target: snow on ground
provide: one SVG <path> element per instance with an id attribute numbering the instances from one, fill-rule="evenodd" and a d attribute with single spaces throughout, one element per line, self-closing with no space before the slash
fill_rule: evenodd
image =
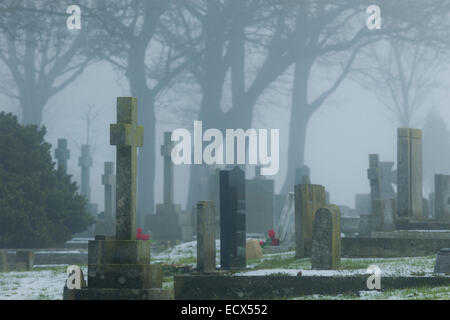
<path id="1" fill-rule="evenodd" d="M 67 275 L 64 267 L 59 266 L 58 268 L 23 272 L 6 272 L 0 273 L 0 300 L 61 300 L 62 296 L 63 288 L 67 279 Z M 86 268 L 82 268 L 84 274 L 86 274 Z"/>
<path id="2" fill-rule="evenodd" d="M 435 256 L 423 257 L 393 258 L 341 258 L 342 270 L 311 270 L 310 259 L 295 259 L 295 251 L 265 254 L 262 259 L 254 259 L 248 262 L 248 271 L 243 271 L 236 274 L 238 276 L 248 275 L 261 276 L 272 274 L 284 274 L 296 276 L 300 270 L 303 276 L 344 276 L 360 274 L 367 274 L 367 268 L 371 265 L 377 265 L 381 270 L 381 275 L 404 276 L 426 276 L 432 274 L 435 260 Z M 49 265 L 45 266 L 36 266 L 32 272 L 0 272 L 0 300 L 5 299 L 61 299 L 64 285 L 67 278 L 66 271 L 67 266 L 59 265 Z M 405 290 L 391 293 L 386 293 L 362 292 L 359 297 L 334 296 L 330 297 L 315 296 L 301 297 L 308 299 L 395 299 L 399 297 L 404 298 L 412 295 L 413 298 L 428 297 L 438 298 L 445 297 L 449 298 L 450 287 L 434 288 L 419 294 Z M 190 265 L 196 265 L 196 242 L 192 241 L 178 245 L 158 254 L 152 255 L 152 263 L 168 263 Z M 218 266 L 220 262 L 220 241 L 216 240 L 216 257 Z M 85 266 L 82 271 L 87 274 Z"/>

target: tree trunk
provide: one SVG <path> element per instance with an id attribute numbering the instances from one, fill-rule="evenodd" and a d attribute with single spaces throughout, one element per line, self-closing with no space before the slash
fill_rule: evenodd
<path id="1" fill-rule="evenodd" d="M 35 125 L 40 126 L 42 121 L 42 115 L 45 104 L 39 103 L 38 101 L 34 101 L 31 99 L 20 99 L 20 103 L 22 112 L 22 124 L 27 125 Z"/>
<path id="2" fill-rule="evenodd" d="M 288 160 L 286 177 L 280 193 L 283 194 L 293 191 L 295 180 L 295 169 L 304 165 L 307 125 L 314 111 L 307 101 L 307 94 L 309 73 L 312 64 L 304 61 L 296 63 L 295 68 L 292 93 L 291 112 L 290 118 L 289 135 Z"/>

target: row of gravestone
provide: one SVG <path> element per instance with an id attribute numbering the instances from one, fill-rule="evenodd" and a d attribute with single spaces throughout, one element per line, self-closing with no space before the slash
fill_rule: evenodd
<path id="1" fill-rule="evenodd" d="M 430 202 L 422 196 L 422 133 L 420 129 L 399 128 L 397 140 L 397 173 L 392 170 L 394 162 L 380 162 L 377 154 L 369 154 L 369 161 L 368 178 L 370 182 L 370 195 L 356 195 L 355 202 L 356 213 L 360 215 L 360 226 L 359 235 L 363 237 L 370 237 L 371 232 L 390 231 L 397 229 L 413 229 L 417 227 L 428 229 L 448 229 L 450 220 L 450 175 L 435 174 L 435 192 L 430 197 Z M 393 190 L 392 183 L 397 183 L 397 193 Z"/>
<path id="2" fill-rule="evenodd" d="M 152 239 L 159 240 L 176 240 L 187 241 L 192 240 L 196 228 L 195 221 L 195 208 L 190 212 L 184 212 L 179 204 L 174 203 L 174 171 L 171 159 L 171 152 L 173 145 L 170 132 L 165 132 L 164 137 L 164 143 L 161 147 L 161 154 L 164 159 L 164 183 L 163 204 L 156 204 L 156 213 L 144 215 L 144 229 L 151 233 Z M 76 236 L 114 235 L 115 201 L 115 183 L 114 162 L 104 162 L 104 173 L 101 178 L 104 186 L 104 212 L 97 215 L 96 205 L 90 203 L 90 170 L 92 163 L 89 145 L 83 145 L 79 163 L 82 170 L 80 193 L 88 199 L 88 212 L 97 218 L 95 226 Z M 256 167 L 255 179 L 246 181 L 246 188 L 247 232 L 263 234 L 274 227 L 275 198 L 274 193 L 274 181 L 267 179 L 260 174 L 260 168 Z M 70 151 L 67 147 L 67 139 L 58 139 L 58 146 L 55 150 L 55 156 L 61 169 L 67 172 L 67 162 L 70 157 Z M 210 199 L 219 204 L 219 171 L 217 168 L 208 179 L 210 194 Z M 220 215 L 216 214 L 217 223 Z M 220 229 L 215 230 L 220 235 Z"/>

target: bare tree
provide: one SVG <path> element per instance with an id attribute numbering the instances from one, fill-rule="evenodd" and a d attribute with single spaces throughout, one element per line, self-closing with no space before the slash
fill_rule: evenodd
<path id="1" fill-rule="evenodd" d="M 417 114 L 421 111 L 433 91 L 439 87 L 438 78 L 439 73 L 443 70 L 445 53 L 421 42 L 412 42 L 393 39 L 369 47 L 364 51 L 362 67 L 357 69 L 358 73 L 357 80 L 364 86 L 373 92 L 377 98 L 388 110 L 391 118 L 401 127 L 409 127 L 414 126 Z"/>
<path id="2" fill-rule="evenodd" d="M 3 82 L 0 88 L 1 93 L 18 101 L 22 112 L 22 123 L 41 125 L 43 111 L 49 99 L 64 89 L 80 75 L 91 61 L 90 57 L 78 55 L 85 44 L 86 34 L 90 28 L 86 27 L 81 30 L 68 30 L 66 26 L 66 7 L 53 1 L 18 1 L 8 0 L 1 3 L 4 10 L 0 16 L 0 60 L 8 70 L 10 75 L 10 82 Z"/>
<path id="3" fill-rule="evenodd" d="M 367 45 L 394 38 L 398 41 L 406 41 L 438 46 L 443 44 L 446 32 L 441 19 L 449 12 L 449 3 L 444 1 L 435 1 L 431 7 L 427 1 L 381 1 L 377 3 L 382 7 L 383 29 L 370 31 L 366 28 L 365 21 L 366 8 L 372 3 L 364 1 L 357 4 L 351 1 L 332 2 L 324 1 L 304 1 L 305 7 L 298 19 L 308 31 L 298 44 L 301 48 L 295 64 L 292 94 L 287 175 L 281 193 L 287 192 L 293 187 L 296 167 L 304 165 L 305 143 L 307 126 L 312 116 L 336 90 L 355 66 L 362 67 L 356 58 Z M 313 67 L 323 67 L 323 59 L 331 60 L 335 68 L 330 74 L 334 75 L 334 80 L 330 79 L 331 85 L 312 98 L 310 87 L 318 84 L 312 83 Z M 377 69 L 365 74 L 370 77 L 381 70 Z M 394 94 L 401 94 L 401 90 L 396 90 Z M 378 64 L 374 68 L 384 68 Z M 360 80 L 367 81 L 366 77 Z"/>
<path id="4" fill-rule="evenodd" d="M 152 213 L 154 205 L 155 151 L 155 128 L 156 124 L 155 107 L 158 99 L 171 84 L 174 79 L 188 66 L 189 62 L 185 55 L 178 54 L 164 43 L 158 35 L 162 17 L 170 10 L 175 10 L 176 1 L 164 0 L 129 0 L 117 1 L 113 3 L 100 0 L 96 1 L 94 5 L 84 8 L 89 14 L 95 27 L 95 31 L 91 36 L 89 49 L 86 56 L 93 55 L 100 59 L 110 63 L 122 74 L 127 78 L 132 95 L 138 98 L 138 121 L 145 127 L 144 134 L 144 145 L 140 150 L 138 158 L 138 195 L 137 199 L 138 223 L 142 223 L 143 214 Z"/>

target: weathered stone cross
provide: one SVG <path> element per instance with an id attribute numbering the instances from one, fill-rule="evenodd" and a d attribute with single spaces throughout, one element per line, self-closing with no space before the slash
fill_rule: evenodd
<path id="1" fill-rule="evenodd" d="M 55 148 L 55 157 L 58 161 L 58 167 L 61 167 L 64 171 L 66 174 L 67 170 L 67 160 L 70 159 L 70 151 L 67 147 L 67 140 L 65 139 L 58 139 L 58 146 L 56 150 Z"/>
<path id="2" fill-rule="evenodd" d="M 111 124 L 110 129 L 110 144 L 117 146 L 116 159 L 116 174 L 117 178 L 116 197 L 116 240 L 136 240 L 136 181 L 137 159 L 137 147 L 143 146 L 143 127 L 137 125 L 137 102 L 136 98 L 126 97 L 119 97 L 117 100 L 117 124 Z"/>

